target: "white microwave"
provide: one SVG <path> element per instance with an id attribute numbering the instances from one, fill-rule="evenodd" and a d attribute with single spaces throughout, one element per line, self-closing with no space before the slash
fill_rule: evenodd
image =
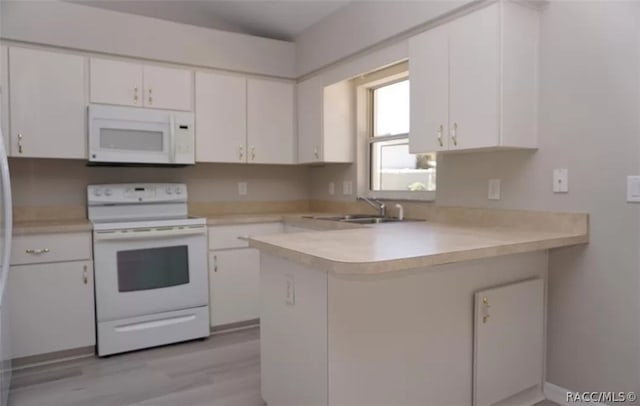
<path id="1" fill-rule="evenodd" d="M 88 127 L 89 162 L 94 163 L 186 165 L 195 163 L 194 138 L 194 113 L 132 107 L 124 107 L 89 104 L 88 113 Z"/>

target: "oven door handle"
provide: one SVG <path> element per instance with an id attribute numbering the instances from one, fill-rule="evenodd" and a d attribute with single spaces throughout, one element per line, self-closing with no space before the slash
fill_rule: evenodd
<path id="1" fill-rule="evenodd" d="M 148 229 L 134 230 L 125 232 L 117 231 L 94 231 L 94 239 L 97 241 L 112 240 L 140 240 L 147 239 L 168 238 L 184 236 L 206 234 L 206 227 L 200 227 L 198 228 L 191 228 L 167 230 Z"/>

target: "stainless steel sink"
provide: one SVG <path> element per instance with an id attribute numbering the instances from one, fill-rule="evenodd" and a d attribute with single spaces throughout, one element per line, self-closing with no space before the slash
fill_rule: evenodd
<path id="1" fill-rule="evenodd" d="M 400 222 L 405 221 L 407 220 L 403 220 L 391 218 L 384 218 L 377 217 L 373 218 L 362 218 L 350 219 L 342 220 L 345 222 L 357 224 L 377 224 L 395 222 Z"/>
<path id="2" fill-rule="evenodd" d="M 304 216 L 303 218 L 313 219 L 317 220 L 338 221 L 353 221 L 365 219 L 371 219 L 382 218 L 379 216 L 368 214 L 347 214 L 349 215 L 335 216 Z"/>

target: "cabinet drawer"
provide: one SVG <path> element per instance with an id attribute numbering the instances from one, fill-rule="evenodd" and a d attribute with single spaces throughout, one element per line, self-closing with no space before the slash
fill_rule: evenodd
<path id="1" fill-rule="evenodd" d="M 281 233 L 283 230 L 283 225 L 279 222 L 273 223 L 247 224 L 239 225 L 217 226 L 211 226 L 209 229 L 209 249 L 218 249 L 237 248 L 248 247 L 248 241 L 237 238 L 240 237 L 246 237 Z"/>
<path id="2" fill-rule="evenodd" d="M 91 233 L 57 233 L 55 234 L 23 235 L 15 236 L 12 243 L 11 264 L 13 265 L 68 261 L 83 260 L 87 260 L 91 259 Z"/>

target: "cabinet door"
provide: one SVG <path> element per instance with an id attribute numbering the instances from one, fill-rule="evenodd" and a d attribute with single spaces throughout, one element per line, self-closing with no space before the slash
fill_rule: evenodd
<path id="1" fill-rule="evenodd" d="M 294 84 L 285 82 L 256 79 L 249 79 L 247 84 L 248 88 L 248 116 L 247 129 L 248 133 L 247 142 L 249 150 L 248 163 L 285 164 L 295 163 L 294 114 Z"/>
<path id="2" fill-rule="evenodd" d="M 86 261 L 14 266 L 10 268 L 8 296 L 10 312 L 9 317 L 11 347 L 13 357 L 17 358 L 95 345 L 93 266 L 92 262 Z"/>
<path id="3" fill-rule="evenodd" d="M 14 156 L 49 158 L 72 158 L 87 159 L 86 141 L 87 137 L 86 128 L 85 59 L 80 56 L 29 49 L 11 47 L 9 51 L 10 77 L 10 112 L 11 146 Z"/>
<path id="4" fill-rule="evenodd" d="M 477 148 L 497 146 L 499 138 L 499 79 L 500 75 L 499 62 L 499 3 L 492 5 L 454 21 L 450 26 L 450 110 L 449 121 L 451 138 L 449 146 L 451 150 Z"/>
<path id="5" fill-rule="evenodd" d="M 212 251 L 210 255 L 209 268 L 211 326 L 217 326 L 255 319 L 259 318 L 259 291 L 260 273 L 259 252 L 254 248 L 219 251 Z"/>
<path id="6" fill-rule="evenodd" d="M 130 106 L 143 106 L 143 69 L 141 64 L 110 60 L 90 58 L 90 99 L 92 103 L 100 103 Z"/>
<path id="7" fill-rule="evenodd" d="M 410 100 L 410 152 L 415 153 L 424 153 L 445 150 L 449 147 L 448 127 L 449 113 L 449 59 L 448 26 L 444 25 L 411 38 L 409 42 Z"/>
<path id="8" fill-rule="evenodd" d="M 143 70 L 144 72 L 144 107 L 165 109 L 190 111 L 192 110 L 193 86 L 192 80 L 193 72 L 188 70 L 163 67 L 157 66 L 145 65 Z"/>
<path id="9" fill-rule="evenodd" d="M 195 126 L 196 136 L 196 162 L 229 162 L 234 163 L 247 161 L 246 144 L 246 79 L 242 77 L 196 72 Z"/>
<path id="10" fill-rule="evenodd" d="M 544 355 L 544 311 L 545 307 L 543 279 L 534 279 L 497 288 L 480 291 L 475 294 L 474 383 L 474 406 L 488 406 L 512 396 L 533 386 L 542 384 Z"/>
<path id="11" fill-rule="evenodd" d="M 298 84 L 296 88 L 297 92 L 298 156 L 298 163 L 308 163 L 317 162 L 322 160 L 323 107 L 323 90 L 322 83 L 318 76 Z"/>

